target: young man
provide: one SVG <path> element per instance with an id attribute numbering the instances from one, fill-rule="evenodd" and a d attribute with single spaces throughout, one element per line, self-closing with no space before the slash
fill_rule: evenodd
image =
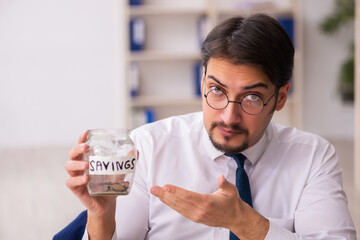
<path id="1" fill-rule="evenodd" d="M 70 159 L 65 166 L 70 176 L 66 184 L 87 208 L 88 218 L 84 239 L 143 239 L 282 239 L 355 239 L 355 230 L 348 210 L 346 197 L 342 188 L 341 171 L 333 146 L 320 137 L 291 128 L 271 123 L 273 113 L 282 109 L 287 99 L 293 64 L 294 50 L 291 40 L 278 22 L 270 17 L 259 14 L 245 18 L 239 17 L 228 19 L 213 29 L 205 41 L 202 50 L 204 70 L 202 81 L 203 112 L 170 118 L 140 127 L 132 132 L 132 138 L 139 151 L 139 155 L 134 184 L 129 197 L 90 197 L 86 189 L 87 177 L 83 173 L 88 166 L 87 162 L 82 161 L 82 155 L 87 147 L 84 143 L 87 133 L 82 134 L 77 145 L 70 151 Z M 243 180 L 239 180 L 240 176 L 245 176 Z"/>

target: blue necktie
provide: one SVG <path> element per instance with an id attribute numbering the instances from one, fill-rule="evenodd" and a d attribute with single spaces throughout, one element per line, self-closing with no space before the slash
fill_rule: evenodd
<path id="1" fill-rule="evenodd" d="M 236 154 L 232 155 L 224 154 L 226 155 L 233 158 L 236 162 L 238 166 L 237 170 L 236 171 L 236 186 L 238 190 L 240 196 L 242 200 L 252 207 L 252 202 L 251 191 L 248 177 L 246 172 L 244 169 L 244 162 L 247 158 L 242 154 Z M 231 232 L 230 233 L 230 240 L 237 240 L 239 239 L 236 235 Z"/>

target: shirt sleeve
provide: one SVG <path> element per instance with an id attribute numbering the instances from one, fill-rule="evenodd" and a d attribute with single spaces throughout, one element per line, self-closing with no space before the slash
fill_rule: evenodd
<path id="1" fill-rule="evenodd" d="M 284 239 L 302 239 L 307 240 L 332 239 L 343 240 L 347 239 L 356 240 L 356 232 L 348 209 L 346 196 L 342 186 L 342 179 L 341 174 L 342 170 L 338 163 L 338 158 L 332 145 L 328 144 L 325 148 L 319 149 L 315 161 L 310 173 L 295 213 L 294 226 L 295 233 L 292 232 L 270 220 L 270 226 L 269 231 L 265 239 L 267 240 Z"/>
<path id="2" fill-rule="evenodd" d="M 268 232 L 264 240 L 272 240 L 281 239 L 294 240 L 298 239 L 295 235 L 286 229 L 279 226 L 272 221 L 270 221 L 270 227 Z"/>
<path id="3" fill-rule="evenodd" d="M 82 240 L 89 240 L 89 237 L 86 229 L 88 228 L 85 228 L 85 230 L 84 234 L 82 238 Z M 115 226 L 115 230 L 111 240 L 117 240 L 116 228 Z"/>

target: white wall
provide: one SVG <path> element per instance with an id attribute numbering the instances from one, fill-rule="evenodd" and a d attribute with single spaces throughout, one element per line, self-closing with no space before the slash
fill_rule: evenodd
<path id="1" fill-rule="evenodd" d="M 347 57 L 348 51 L 348 44 L 353 37 L 353 28 L 346 28 L 337 34 L 329 36 L 322 33 L 319 29 L 319 24 L 327 15 L 331 13 L 334 6 L 334 0 L 303 0 L 304 38 L 304 102 L 303 111 L 304 115 L 303 124 L 303 129 L 308 131 L 313 132 L 328 138 L 349 139 L 353 139 L 354 133 L 354 107 L 350 104 L 343 104 L 337 91 L 337 82 L 341 63 Z"/>
<path id="2" fill-rule="evenodd" d="M 41 0 L 0 0 L 0 147 L 10 147 L 63 144 L 74 143 L 81 132 L 87 128 L 110 127 L 121 127 L 125 126 L 121 101 L 124 95 L 119 83 L 123 64 L 120 54 L 124 39 L 121 35 L 123 25 L 119 23 L 119 17 L 123 9 L 119 12 L 119 2 L 115 0 L 102 1 L 98 0 L 59 0 L 55 1 Z"/>

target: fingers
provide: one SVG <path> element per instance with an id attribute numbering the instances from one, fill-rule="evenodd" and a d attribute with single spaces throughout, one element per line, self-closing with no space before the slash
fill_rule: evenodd
<path id="1" fill-rule="evenodd" d="M 181 214 L 187 217 L 191 218 L 189 211 L 196 208 L 198 204 L 204 200 L 205 195 L 204 195 L 186 190 L 172 185 L 164 185 L 163 187 L 153 186 L 150 190 L 150 192 L 161 200 L 161 201 Z"/>
<path id="2" fill-rule="evenodd" d="M 155 186 L 153 186 L 150 190 L 151 193 L 157 197 L 163 202 L 170 206 L 170 207 L 174 207 L 175 204 L 185 198 L 186 200 L 186 190 L 178 188 L 174 186 L 168 185 L 164 185 L 163 187 Z"/>
<path id="3" fill-rule="evenodd" d="M 70 150 L 69 155 L 70 159 L 73 160 L 82 160 L 82 157 L 85 152 L 88 148 L 88 145 L 84 144 L 86 143 L 83 143 L 79 144 L 75 146 Z"/>
<path id="4" fill-rule="evenodd" d="M 238 205 L 241 203 L 239 194 L 235 185 L 227 181 L 223 175 L 218 176 L 218 183 L 219 189 L 211 194 L 202 194 L 171 185 L 164 185 L 163 187 L 157 186 L 153 186 L 150 190 L 151 194 L 159 198 L 159 200 L 184 216 L 195 222 L 211 226 L 225 227 L 230 225 L 238 211 Z"/>
<path id="5" fill-rule="evenodd" d="M 226 187 L 223 185 L 226 184 L 227 180 L 225 179 L 224 175 L 219 175 L 217 181 L 218 187 L 222 189 L 222 188 Z"/>
<path id="6" fill-rule="evenodd" d="M 191 192 L 175 186 L 169 185 L 167 184 L 162 187 L 154 185 L 150 190 L 150 191 L 152 194 L 160 198 L 165 198 L 167 193 L 173 194 L 177 194 L 176 195 L 183 198 L 187 198 L 190 194 L 187 194 Z"/>
<path id="7" fill-rule="evenodd" d="M 224 175 L 219 175 L 217 181 L 218 187 L 221 189 L 226 190 L 230 190 L 234 185 L 229 182 L 225 179 Z"/>
<path id="8" fill-rule="evenodd" d="M 87 175 L 81 175 L 79 176 L 73 177 L 69 177 L 66 181 L 66 185 L 72 190 L 73 190 L 80 186 L 84 186 L 88 181 L 88 179 L 89 179 Z"/>
<path id="9" fill-rule="evenodd" d="M 88 133 L 88 131 L 84 131 L 80 136 L 78 140 L 78 144 L 84 143 L 86 140 Z"/>
<path id="10" fill-rule="evenodd" d="M 71 177 L 77 176 L 79 175 L 83 175 L 85 170 L 88 168 L 88 164 L 86 161 L 82 161 L 83 159 L 83 155 L 89 147 L 89 146 L 84 143 L 85 140 L 86 142 L 87 135 L 87 131 L 85 131 L 85 132 L 81 134 L 78 141 L 79 143 L 70 150 L 69 155 L 70 161 L 65 162 L 65 169 Z"/>
<path id="11" fill-rule="evenodd" d="M 220 195 L 232 198 L 233 197 L 240 198 L 239 193 L 237 187 L 233 184 L 227 181 L 224 175 L 219 175 L 221 176 L 218 176 L 217 182 L 219 189 L 214 193 Z"/>
<path id="12" fill-rule="evenodd" d="M 86 186 L 87 182 L 89 181 L 89 177 L 86 175 L 79 175 L 81 176 L 70 177 L 66 180 L 66 184 L 69 189 L 73 192 L 73 194 L 79 198 L 85 205 L 86 199 L 87 198 L 83 198 L 86 194 L 88 197 L 88 192 Z"/>
<path id="13" fill-rule="evenodd" d="M 69 156 L 71 160 L 81 160 L 82 158 L 82 156 L 88 148 L 88 147 L 85 143 L 87 136 L 88 132 L 86 131 L 80 135 L 80 136 L 78 140 L 78 144 L 71 149 L 69 153 Z"/>
<path id="14" fill-rule="evenodd" d="M 87 169 L 89 164 L 88 163 L 87 161 L 76 161 L 70 160 L 66 162 L 64 168 L 65 166 L 65 169 L 68 173 L 70 176 L 74 176 L 83 175 L 85 170 Z"/>

